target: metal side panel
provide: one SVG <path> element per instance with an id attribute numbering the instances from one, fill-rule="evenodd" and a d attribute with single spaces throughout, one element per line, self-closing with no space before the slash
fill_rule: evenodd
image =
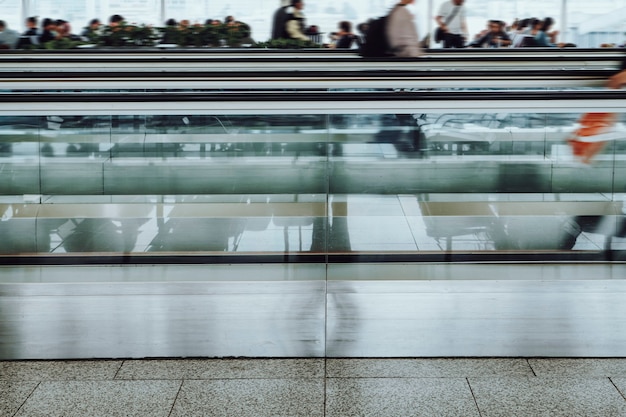
<path id="1" fill-rule="evenodd" d="M 197 266 L 148 267 L 76 267 L 0 268 L 1 281 L 14 283 L 0 284 L 0 359 L 33 359 L 133 357 L 320 357 L 325 355 L 324 324 L 325 286 L 323 265 L 300 265 L 296 268 L 287 265 L 220 266 L 201 265 Z"/>
<path id="2" fill-rule="evenodd" d="M 28 267 L 0 267 L 0 359 L 49 359 L 139 357 L 231 357 L 440 357 L 444 356 L 485 357 L 497 356 L 610 357 L 626 355 L 625 264 L 352 264 L 204 265 Z"/>
<path id="3" fill-rule="evenodd" d="M 453 356 L 476 357 L 505 356 L 592 357 L 620 357 L 626 355 L 626 307 L 623 302 L 626 291 L 625 266 L 591 265 L 587 266 L 573 265 L 461 265 L 435 266 L 430 265 L 360 266 L 332 265 L 329 270 L 328 300 L 327 357 L 438 357 Z"/>

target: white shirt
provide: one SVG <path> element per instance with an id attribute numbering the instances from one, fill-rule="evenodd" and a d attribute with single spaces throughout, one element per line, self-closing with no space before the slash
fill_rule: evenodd
<path id="1" fill-rule="evenodd" d="M 458 6 L 454 5 L 452 1 L 448 0 L 443 3 L 440 7 L 437 16 L 441 16 L 443 22 L 446 22 L 447 17 L 451 15 L 454 8 L 460 7 L 453 19 L 447 23 L 448 31 L 449 33 L 459 35 L 465 35 L 463 29 L 462 24 L 466 19 L 466 10 L 464 5 Z"/>

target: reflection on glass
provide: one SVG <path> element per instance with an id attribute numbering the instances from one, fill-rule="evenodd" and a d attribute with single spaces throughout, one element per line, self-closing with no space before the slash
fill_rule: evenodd
<path id="1" fill-rule="evenodd" d="M 617 134 L 589 164 L 580 164 L 566 140 L 576 128 L 580 114 L 500 113 L 438 113 L 307 115 L 183 115 L 0 117 L 0 173 L 2 254 L 41 253 L 269 253 L 407 253 L 458 251 L 583 251 L 621 248 L 624 243 L 622 192 L 626 189 L 622 117 L 615 127 Z"/>

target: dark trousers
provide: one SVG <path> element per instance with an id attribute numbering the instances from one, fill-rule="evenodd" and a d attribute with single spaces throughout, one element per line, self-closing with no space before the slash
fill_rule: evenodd
<path id="1" fill-rule="evenodd" d="M 445 33 L 443 41 L 443 48 L 462 48 L 465 46 L 464 43 L 464 39 L 461 35 L 448 33 Z"/>

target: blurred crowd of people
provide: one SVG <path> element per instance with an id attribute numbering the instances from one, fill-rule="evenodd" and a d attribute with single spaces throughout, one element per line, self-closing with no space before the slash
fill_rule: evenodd
<path id="1" fill-rule="evenodd" d="M 499 19 L 489 19 L 485 29 L 472 36 L 468 33 L 467 16 L 465 0 L 443 0 L 434 18 L 437 28 L 432 40 L 430 35 L 419 39 L 413 15 L 408 6 L 413 5 L 416 0 L 400 0 L 388 15 L 389 21 L 386 35 L 389 39 L 390 47 L 394 55 L 405 56 L 418 56 L 422 54 L 421 48 L 432 46 L 433 40 L 444 48 L 557 47 L 576 45 L 562 43 L 558 38 L 560 32 L 553 29 L 554 21 L 551 17 L 515 19 L 510 25 Z M 304 0 L 284 0 L 283 5 L 274 13 L 271 38 L 310 41 L 332 48 L 345 49 L 360 47 L 365 41 L 371 20 L 357 25 L 355 32 L 351 21 L 339 21 L 336 30 L 330 33 L 326 43 L 317 25 L 307 26 L 304 11 L 305 5 Z M 26 30 L 21 34 L 8 27 L 4 21 L 0 20 L 0 49 L 12 49 L 44 44 L 51 41 L 65 39 L 76 41 L 91 42 L 102 33 L 103 26 L 113 28 L 124 21 L 123 17 L 117 14 L 110 17 L 106 25 L 98 19 L 92 19 L 80 33 L 73 33 L 71 23 L 64 20 L 47 18 L 40 20 L 36 17 L 30 17 L 25 20 Z M 161 43 L 175 43 L 175 30 L 183 31 L 193 26 L 189 20 L 179 20 L 170 19 L 165 22 L 165 28 L 169 30 L 164 33 Z M 221 19 L 207 19 L 202 26 L 245 25 L 231 16 Z"/>
<path id="2" fill-rule="evenodd" d="M 543 19 L 533 18 L 517 19 L 507 26 L 505 22 L 500 20 L 489 20 L 486 29 L 477 34 L 474 38 L 467 46 L 472 47 L 494 48 L 505 47 L 553 47 L 576 46 L 571 44 L 567 44 L 558 40 L 559 31 L 553 29 L 554 21 L 550 16 Z"/>
<path id="3" fill-rule="evenodd" d="M 90 43 L 102 36 L 105 30 L 114 31 L 125 22 L 124 17 L 118 14 L 110 16 L 106 25 L 99 19 L 92 19 L 80 33 L 74 33 L 70 22 L 60 19 L 45 18 L 40 20 L 37 16 L 28 17 L 25 22 L 25 31 L 21 33 L 8 27 L 5 21 L 0 20 L 0 49 L 20 49 L 35 46 L 43 45 L 49 42 L 67 39 L 72 41 Z M 216 19 L 207 19 L 203 25 L 192 25 L 189 20 L 182 20 L 168 19 L 165 23 L 162 38 L 158 43 L 176 43 L 175 31 L 183 32 L 194 26 L 237 27 L 245 26 L 247 30 L 245 32 L 247 38 L 242 41 L 252 43 L 250 36 L 249 26 L 236 20 L 233 16 L 227 16 L 224 20 Z"/>

